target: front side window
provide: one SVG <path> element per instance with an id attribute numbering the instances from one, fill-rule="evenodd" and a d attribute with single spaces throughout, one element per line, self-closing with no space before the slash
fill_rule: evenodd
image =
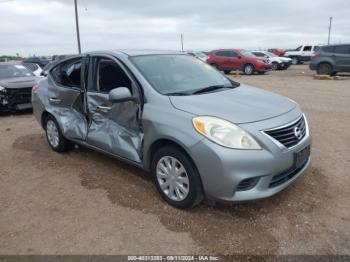
<path id="1" fill-rule="evenodd" d="M 312 50 L 312 46 L 305 46 L 303 50 L 304 51 L 311 51 Z"/>
<path id="2" fill-rule="evenodd" d="M 266 55 L 264 53 L 256 52 L 252 52 L 255 56 L 259 57 L 263 57 Z"/>
<path id="3" fill-rule="evenodd" d="M 192 93 L 200 89 L 210 86 L 232 86 L 232 83 L 221 73 L 209 65 L 197 59 L 195 59 L 189 56 L 181 55 L 146 55 L 142 56 L 136 56 L 131 58 L 132 61 L 156 91 L 163 94 L 184 93 Z"/>
<path id="4" fill-rule="evenodd" d="M 104 93 L 109 93 L 113 89 L 120 87 L 127 87 L 131 92 L 131 80 L 120 66 L 114 61 L 110 59 L 106 58 L 96 58 L 96 77 L 94 81 L 96 83 L 92 87 L 92 91 Z"/>
<path id="5" fill-rule="evenodd" d="M 34 76 L 34 74 L 24 66 L 22 65 L 7 64 L 4 64 L 0 65 L 0 79 L 12 78 L 23 77 Z"/>
<path id="6" fill-rule="evenodd" d="M 57 65 L 57 66 L 52 69 L 51 74 L 54 80 L 54 81 L 63 86 L 70 87 L 81 88 L 81 68 L 82 62 L 81 58 L 78 59 L 70 60 Z"/>

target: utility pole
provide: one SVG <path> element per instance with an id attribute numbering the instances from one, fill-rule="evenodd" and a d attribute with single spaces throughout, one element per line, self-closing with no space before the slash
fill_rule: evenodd
<path id="1" fill-rule="evenodd" d="M 81 54 L 81 50 L 80 37 L 79 26 L 78 11 L 77 4 L 77 0 L 74 0 L 75 6 L 75 13 L 76 29 L 77 36 L 78 48 L 78 53 Z"/>
<path id="2" fill-rule="evenodd" d="M 183 34 L 181 34 L 181 47 L 182 53 L 184 51 L 183 38 Z"/>
<path id="3" fill-rule="evenodd" d="M 330 39 L 331 31 L 332 21 L 333 17 L 331 17 L 329 18 L 330 22 L 329 20 L 329 25 L 328 40 L 328 46 L 330 43 Z"/>

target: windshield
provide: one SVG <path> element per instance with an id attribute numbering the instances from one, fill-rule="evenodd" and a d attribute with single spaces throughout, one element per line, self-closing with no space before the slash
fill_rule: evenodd
<path id="1" fill-rule="evenodd" d="M 191 94 L 201 89 L 212 86 L 232 87 L 233 83 L 216 69 L 201 61 L 192 57 L 185 55 L 147 55 L 143 56 L 138 56 L 131 58 L 133 62 L 138 68 L 154 89 L 163 94 L 169 94 L 180 93 Z"/>
<path id="2" fill-rule="evenodd" d="M 0 79 L 12 78 L 21 77 L 34 76 L 34 74 L 25 67 L 22 65 L 18 65 L 9 64 L 5 65 L 0 65 Z"/>
<path id="3" fill-rule="evenodd" d="M 266 52 L 266 56 L 267 55 L 270 57 L 279 57 L 275 54 L 270 52 Z"/>

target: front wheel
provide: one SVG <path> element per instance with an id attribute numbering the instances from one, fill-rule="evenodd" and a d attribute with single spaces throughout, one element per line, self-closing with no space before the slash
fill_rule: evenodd
<path id="1" fill-rule="evenodd" d="M 247 64 L 244 66 L 244 70 L 243 70 L 246 75 L 252 75 L 254 72 L 254 66 L 251 64 Z"/>
<path id="2" fill-rule="evenodd" d="M 279 68 L 279 64 L 276 62 L 272 62 L 272 66 L 271 64 L 273 70 L 278 70 Z"/>
<path id="3" fill-rule="evenodd" d="M 45 128 L 47 140 L 51 148 L 55 151 L 60 153 L 66 151 L 71 148 L 72 144 L 65 138 L 63 136 L 59 126 L 55 118 L 51 115 L 49 115 L 46 119 L 45 124 Z"/>
<path id="4" fill-rule="evenodd" d="M 176 147 L 172 146 L 165 146 L 156 152 L 153 158 L 151 166 L 152 177 L 157 189 L 163 200 L 174 207 L 184 209 L 193 207 L 201 202 L 203 198 L 203 194 L 201 180 L 197 169 L 187 155 L 183 151 Z"/>
<path id="5" fill-rule="evenodd" d="M 295 65 L 299 64 L 300 62 L 298 58 L 299 57 L 292 57 L 292 64 Z"/>

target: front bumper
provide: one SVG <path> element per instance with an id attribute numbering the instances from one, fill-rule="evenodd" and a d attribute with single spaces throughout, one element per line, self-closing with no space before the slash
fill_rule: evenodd
<path id="1" fill-rule="evenodd" d="M 258 72 L 266 72 L 272 70 L 272 66 L 269 64 L 261 63 L 263 64 L 259 64 L 255 66 L 255 70 Z"/>
<path id="2" fill-rule="evenodd" d="M 0 111 L 5 112 L 9 112 L 13 111 L 29 109 L 32 108 L 31 99 L 31 87 L 27 87 L 29 88 L 8 89 L 6 89 L 6 92 L 1 92 L 0 95 Z"/>
<path id="3" fill-rule="evenodd" d="M 206 139 L 204 139 L 195 145 L 190 149 L 190 153 L 200 173 L 205 193 L 208 198 L 221 201 L 236 202 L 255 200 L 269 197 L 279 192 L 287 187 L 300 176 L 304 173 L 310 163 L 310 157 L 302 167 L 295 171 L 293 175 L 278 185 L 271 187 L 271 181 L 276 176 L 282 174 L 293 167 L 295 158 L 295 153 L 300 151 L 311 144 L 311 137 L 308 135 L 298 144 L 291 149 L 282 149 L 270 138 L 259 131 L 271 127 L 281 126 L 298 118 L 301 114 L 300 110 L 296 109 L 286 114 L 272 119 L 259 122 L 241 125 L 246 130 L 258 140 L 263 149 L 261 150 L 236 150 L 223 147 L 216 144 Z M 243 181 L 252 178 L 258 178 L 258 182 L 251 189 L 243 191 L 238 190 L 240 183 Z"/>

